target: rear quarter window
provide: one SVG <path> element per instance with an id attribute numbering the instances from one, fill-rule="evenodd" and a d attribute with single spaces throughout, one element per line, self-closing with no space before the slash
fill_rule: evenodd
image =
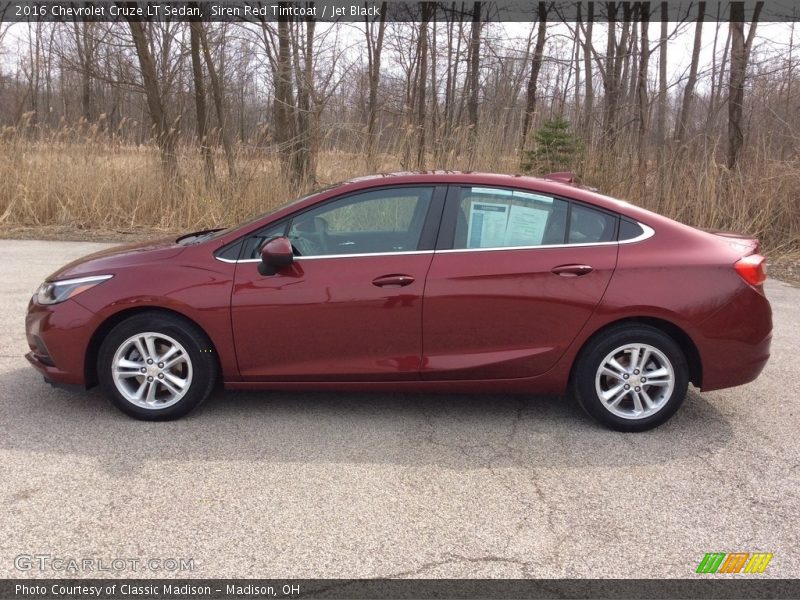
<path id="1" fill-rule="evenodd" d="M 641 226 L 634 222 L 623 219 L 620 222 L 618 240 L 623 241 L 637 238 L 643 234 L 644 232 Z"/>

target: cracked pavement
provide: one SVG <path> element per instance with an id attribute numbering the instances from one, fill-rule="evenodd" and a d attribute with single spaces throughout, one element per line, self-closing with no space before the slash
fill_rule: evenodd
<path id="1" fill-rule="evenodd" d="M 219 392 L 186 420 L 167 423 L 135 422 L 111 407 L 96 390 L 84 393 L 52 389 L 27 365 L 23 318 L 30 292 L 59 265 L 106 245 L 88 243 L 2 240 L 0 332 L 0 576 L 60 576 L 52 571 L 19 573 L 14 566 L 15 555 L 43 553 L 71 558 L 194 558 L 194 572 L 121 572 L 120 576 L 261 577 L 489 577 L 688 577 L 706 552 L 765 551 L 775 555 L 763 577 L 799 577 L 800 453 L 798 446 L 800 382 L 794 365 L 800 352 L 800 289 L 774 280 L 766 283 L 776 322 L 772 358 L 760 379 L 746 386 L 710 393 L 692 392 L 679 413 L 662 428 L 641 434 L 622 434 L 601 429 L 570 400 L 542 397 L 396 394 Z"/>

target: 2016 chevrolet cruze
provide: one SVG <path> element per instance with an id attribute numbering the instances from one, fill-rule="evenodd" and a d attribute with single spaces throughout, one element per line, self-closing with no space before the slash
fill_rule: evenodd
<path id="1" fill-rule="evenodd" d="M 562 395 L 571 390 L 589 414 L 613 429 L 648 430 L 667 420 L 685 399 L 688 383 L 708 391 L 755 380 L 769 358 L 771 311 L 763 290 L 764 264 L 757 241 L 734 235 L 703 232 L 634 206 L 567 183 L 561 173 L 545 179 L 501 175 L 437 172 L 387 175 L 358 179 L 321 191 L 233 229 L 197 233 L 174 239 L 107 250 L 73 262 L 47 278 L 30 301 L 26 322 L 30 362 L 52 384 L 100 385 L 115 406 L 139 419 L 170 419 L 182 416 L 205 400 L 219 381 L 231 389 L 311 389 L 521 393 Z"/>

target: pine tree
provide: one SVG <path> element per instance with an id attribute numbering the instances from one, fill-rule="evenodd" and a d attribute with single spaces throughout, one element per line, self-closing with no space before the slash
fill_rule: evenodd
<path id="1" fill-rule="evenodd" d="M 532 149 L 524 152 L 524 156 L 521 166 L 523 171 L 528 172 L 533 171 L 542 174 L 556 171 L 575 170 L 583 149 L 580 139 L 569 130 L 570 124 L 567 120 L 560 116 L 545 122 L 534 134 L 534 145 Z"/>

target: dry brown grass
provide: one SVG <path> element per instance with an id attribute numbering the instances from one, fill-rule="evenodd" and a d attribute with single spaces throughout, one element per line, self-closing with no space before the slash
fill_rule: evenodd
<path id="1" fill-rule="evenodd" d="M 184 147 L 179 151 L 181 174 L 177 182 L 166 184 L 161 176 L 157 150 L 152 145 L 134 146 L 89 130 L 66 129 L 32 139 L 11 128 L 0 131 L 0 227 L 31 227 L 50 226 L 87 230 L 136 231 L 178 231 L 230 225 L 282 204 L 307 190 L 293 189 L 272 153 L 241 149 L 237 158 L 238 178 L 226 179 L 222 157 L 217 162 L 219 185 L 206 187 L 196 147 Z M 734 175 L 714 160 L 714 149 L 668 156 L 660 173 L 653 162 L 643 180 L 632 165 L 635 160 L 601 160 L 602 153 L 589 151 L 581 170 L 585 182 L 609 193 L 695 226 L 734 230 L 758 236 L 772 254 L 800 253 L 800 159 L 780 162 L 768 159 L 766 153 L 754 152 Z M 317 179 L 322 185 L 373 172 L 402 170 L 399 153 L 379 155 L 373 168 L 367 168 L 363 154 L 327 151 L 320 154 Z M 514 172 L 518 166 L 516 157 L 497 151 L 496 141 L 489 141 L 472 156 L 445 154 L 437 168 Z"/>

